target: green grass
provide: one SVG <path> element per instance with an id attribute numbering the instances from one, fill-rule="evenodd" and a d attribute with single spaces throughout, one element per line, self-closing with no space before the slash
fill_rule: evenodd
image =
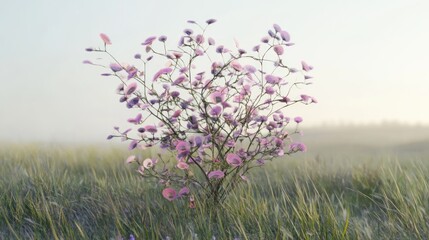
<path id="1" fill-rule="evenodd" d="M 429 170 L 428 157 L 398 158 L 386 155 L 377 157 L 366 156 L 350 158 L 318 156 L 315 160 L 310 154 L 281 159 L 255 171 L 250 177 L 250 183 L 241 185 L 228 199 L 222 208 L 210 212 L 198 203 L 196 209 L 190 209 L 185 201 L 170 203 L 161 196 L 159 186 L 153 181 L 143 179 L 130 167 L 122 162 L 128 153 L 115 148 L 99 147 L 77 147 L 28 145 L 18 146 L 8 145 L 0 148 L 0 239 L 117 239 L 122 237 L 126 240 L 131 233 L 138 239 L 353 239 L 426 239 L 429 234 Z"/>

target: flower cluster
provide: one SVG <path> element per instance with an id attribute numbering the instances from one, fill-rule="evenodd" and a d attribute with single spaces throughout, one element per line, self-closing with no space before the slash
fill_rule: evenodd
<path id="1" fill-rule="evenodd" d="M 135 113 L 127 121 L 136 127 L 123 131 L 115 127 L 116 134 L 108 135 L 108 139 L 119 137 L 124 141 L 129 141 L 129 150 L 150 148 L 156 146 L 164 153 L 172 153 L 174 157 L 170 159 L 161 153 L 156 159 L 141 159 L 133 155 L 126 159 L 128 163 L 135 163 L 139 165 L 137 171 L 144 177 L 155 177 L 165 186 L 162 195 L 169 201 L 189 196 L 193 203 L 194 195 L 220 204 L 239 181 L 247 180 L 246 175 L 250 169 L 261 166 L 266 162 L 277 157 L 307 150 L 303 143 L 293 141 L 292 135 L 298 133 L 298 126 L 304 120 L 300 116 L 285 116 L 284 109 L 296 104 L 307 104 L 318 103 L 315 98 L 301 93 L 294 95 L 292 90 L 296 90 L 298 85 L 309 85 L 311 77 L 308 73 L 314 68 L 302 60 L 300 69 L 285 64 L 283 57 L 289 47 L 293 46 L 289 33 L 276 24 L 260 42 L 250 50 L 240 48 L 238 42 L 235 49 L 229 49 L 223 45 L 217 44 L 214 38 L 206 36 L 207 27 L 217 21 L 209 18 L 203 26 L 194 21 L 187 21 L 195 27 L 184 30 L 176 48 L 170 50 L 166 36 L 152 36 L 143 41 L 143 52 L 134 55 L 136 64 L 118 62 L 106 49 L 112 42 L 106 34 L 99 34 L 104 43 L 104 48 L 88 48 L 87 51 L 106 53 L 112 62 L 103 65 L 85 61 L 85 63 L 102 67 L 108 70 L 102 76 L 115 76 L 121 83 L 117 88 L 118 100 Z M 152 67 L 162 65 L 158 70 Z"/>

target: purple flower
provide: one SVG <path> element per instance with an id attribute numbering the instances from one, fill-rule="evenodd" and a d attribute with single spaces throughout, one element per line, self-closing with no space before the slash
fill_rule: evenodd
<path id="1" fill-rule="evenodd" d="M 137 140 L 133 140 L 129 145 L 128 149 L 131 150 L 135 149 L 137 147 L 138 143 L 138 141 Z"/>
<path id="2" fill-rule="evenodd" d="M 93 64 L 92 62 L 88 60 L 85 60 L 81 63 L 86 64 L 94 65 Z"/>
<path id="3" fill-rule="evenodd" d="M 186 76 L 185 75 L 181 75 L 174 81 L 173 81 L 172 85 L 178 85 L 185 81 L 186 80 L 187 80 Z"/>
<path id="4" fill-rule="evenodd" d="M 151 45 L 156 38 L 156 36 L 152 36 L 148 38 L 142 43 L 142 45 L 147 46 L 147 45 Z"/>
<path id="5" fill-rule="evenodd" d="M 184 141 L 178 141 L 176 145 L 176 149 L 178 153 L 178 154 L 177 158 L 181 159 L 189 155 L 190 151 L 190 146 L 188 142 Z"/>
<path id="6" fill-rule="evenodd" d="M 267 83 L 274 84 L 278 84 L 280 82 L 281 78 L 273 75 L 268 74 L 265 77 L 265 81 L 266 79 Z"/>
<path id="7" fill-rule="evenodd" d="M 219 45 L 216 49 L 216 52 L 219 53 L 223 53 L 224 49 L 224 46 L 223 45 Z"/>
<path id="8" fill-rule="evenodd" d="M 165 42 L 167 39 L 167 37 L 163 35 L 159 37 L 158 40 L 158 41 L 163 42 Z"/>
<path id="9" fill-rule="evenodd" d="M 185 187 L 184 187 L 180 189 L 178 195 L 180 196 L 178 197 L 183 197 L 189 195 L 190 191 L 189 188 Z"/>
<path id="10" fill-rule="evenodd" d="M 141 59 L 141 54 L 135 54 L 134 57 L 136 59 Z"/>
<path id="11" fill-rule="evenodd" d="M 170 73 L 171 71 L 172 73 L 172 68 L 162 68 L 164 69 L 160 69 L 155 75 L 154 74 L 153 81 L 156 81 L 161 75 Z"/>
<path id="12" fill-rule="evenodd" d="M 112 135 L 108 135 L 107 138 L 107 140 L 110 140 L 116 136 Z"/>
<path id="13" fill-rule="evenodd" d="M 294 121 L 297 123 L 301 123 L 303 120 L 303 118 L 299 116 L 298 116 L 294 118 Z"/>
<path id="14" fill-rule="evenodd" d="M 283 30 L 278 32 L 280 33 L 280 35 L 282 39 L 283 40 L 287 42 L 291 41 L 290 40 L 290 36 L 288 32 Z"/>
<path id="15" fill-rule="evenodd" d="M 226 157 L 226 160 L 228 164 L 234 167 L 236 167 L 241 166 L 243 162 L 241 158 L 236 154 L 232 153 L 228 153 Z"/>
<path id="16" fill-rule="evenodd" d="M 210 111 L 210 115 L 218 117 L 221 113 L 222 111 L 222 107 L 217 105 L 213 107 Z"/>
<path id="17" fill-rule="evenodd" d="M 192 29 L 185 29 L 184 32 L 185 34 L 190 35 L 194 32 L 193 31 Z"/>
<path id="18" fill-rule="evenodd" d="M 214 23 L 218 20 L 214 19 L 209 19 L 205 22 L 209 25 Z"/>
<path id="19" fill-rule="evenodd" d="M 174 98 L 176 98 L 181 94 L 177 91 L 173 91 L 169 94 Z"/>
<path id="20" fill-rule="evenodd" d="M 85 51 L 92 52 L 90 51 L 94 51 L 94 49 L 92 48 L 85 48 Z"/>
<path id="21" fill-rule="evenodd" d="M 215 45 L 215 40 L 213 38 L 209 37 L 208 40 L 209 45 Z"/>
<path id="22" fill-rule="evenodd" d="M 260 49 L 260 45 L 255 45 L 257 46 L 254 46 L 252 50 L 256 52 L 258 52 Z"/>
<path id="23" fill-rule="evenodd" d="M 293 143 L 289 146 L 289 150 L 295 152 L 299 151 L 301 152 L 305 152 L 307 149 L 306 145 L 302 143 Z"/>
<path id="24" fill-rule="evenodd" d="M 244 69 L 249 73 L 253 73 L 252 74 L 256 72 L 256 68 L 254 66 L 250 65 L 245 65 Z"/>
<path id="25" fill-rule="evenodd" d="M 311 98 L 311 97 L 307 95 L 303 94 L 300 95 L 302 101 L 307 102 L 312 99 Z"/>
<path id="26" fill-rule="evenodd" d="M 155 125 L 148 125 L 144 127 L 146 132 L 148 132 L 154 134 L 157 132 L 157 129 Z"/>
<path id="27" fill-rule="evenodd" d="M 312 76 L 305 75 L 304 78 L 306 80 L 313 78 Z"/>
<path id="28" fill-rule="evenodd" d="M 270 95 L 274 94 L 275 92 L 276 91 L 272 88 L 274 87 L 268 86 L 265 88 L 265 92 Z"/>
<path id="29" fill-rule="evenodd" d="M 204 36 L 200 34 L 197 35 L 195 40 L 197 44 L 203 44 L 205 39 L 204 40 Z"/>
<path id="30" fill-rule="evenodd" d="M 266 43 L 270 42 L 269 41 L 269 37 L 263 37 L 261 40 L 261 42 Z"/>
<path id="31" fill-rule="evenodd" d="M 111 63 L 113 64 L 109 64 L 111 65 L 109 66 L 112 71 L 114 72 L 118 72 L 122 70 L 123 69 L 122 66 L 116 63 Z"/>
<path id="32" fill-rule="evenodd" d="M 222 179 L 225 175 L 223 171 L 219 170 L 216 170 L 212 171 L 207 175 L 209 179 L 215 178 L 216 179 Z"/>
<path id="33" fill-rule="evenodd" d="M 124 90 L 124 94 L 126 95 L 130 95 L 134 92 L 135 92 L 137 88 L 137 83 L 135 82 L 131 82 L 133 83 L 128 84 Z"/>
<path id="34" fill-rule="evenodd" d="M 273 24 L 273 27 L 276 32 L 281 32 L 282 31 L 281 27 L 277 24 Z"/>

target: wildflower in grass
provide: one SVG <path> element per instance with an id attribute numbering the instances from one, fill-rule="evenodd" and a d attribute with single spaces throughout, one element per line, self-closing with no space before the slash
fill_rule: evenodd
<path id="1" fill-rule="evenodd" d="M 285 109 L 297 103 L 305 105 L 316 103 L 316 99 L 301 92 L 304 86 L 310 84 L 308 73 L 314 68 L 304 61 L 289 65 L 289 61 L 284 60 L 286 48 L 292 46 L 289 33 L 278 24 L 274 24 L 260 42 L 251 49 L 241 48 L 235 38 L 235 50 L 229 50 L 228 46 L 215 42 L 214 38 L 208 35 L 206 29 L 217 21 L 210 19 L 200 24 L 193 20 L 188 21 L 190 25 L 177 39 L 178 47 L 174 49 L 170 46 L 166 36 L 150 36 L 142 43 L 144 51 L 134 55 L 135 64 L 121 63 L 107 51 L 106 46 L 112 43 L 105 34 L 100 34 L 105 49 L 89 48 L 87 52 L 103 52 L 110 58 L 104 63 L 97 58 L 97 65 L 86 59 L 85 64 L 100 66 L 111 71 L 102 73 L 103 76 L 113 76 L 121 81 L 116 90 L 120 102 L 133 111 L 132 117 L 126 120 L 134 127 L 124 131 L 115 128 L 116 133 L 109 135 L 108 139 L 119 137 L 123 141 L 128 141 L 128 150 L 147 149 L 159 146 L 158 158 L 148 158 L 142 161 L 133 155 L 126 158 L 127 163 L 138 162 L 137 172 L 145 178 L 156 178 L 163 187 L 162 196 L 170 201 L 189 195 L 190 208 L 196 207 L 194 197 L 205 198 L 214 205 L 221 204 L 238 183 L 247 181 L 247 172 L 279 156 L 306 151 L 306 145 L 294 141 L 294 135 L 301 133 L 299 127 L 302 123 L 302 117 L 295 117 L 292 122 L 284 113 Z"/>
<path id="2" fill-rule="evenodd" d="M 143 161 L 143 165 L 145 169 L 149 169 L 153 167 L 154 165 L 154 160 L 153 160 L 149 158 L 148 158 Z"/>
<path id="3" fill-rule="evenodd" d="M 126 160 L 126 164 L 127 162 L 128 164 L 136 161 L 136 156 L 134 155 L 129 156 Z"/>
<path id="4" fill-rule="evenodd" d="M 162 193 L 163 197 L 170 201 L 173 201 L 175 198 L 176 200 L 177 194 L 176 190 L 175 190 L 171 188 L 167 188 L 162 191 Z"/>
<path id="5" fill-rule="evenodd" d="M 213 170 L 215 171 L 210 171 L 212 172 L 208 173 L 208 178 L 210 179 L 214 178 L 215 179 L 220 179 L 224 177 L 225 175 L 223 171 L 219 170 Z"/>

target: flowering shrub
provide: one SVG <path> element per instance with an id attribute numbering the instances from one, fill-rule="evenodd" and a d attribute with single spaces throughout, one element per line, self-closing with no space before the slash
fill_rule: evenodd
<path id="1" fill-rule="evenodd" d="M 300 69 L 291 67 L 284 62 L 283 57 L 288 47 L 292 46 L 289 34 L 275 23 L 267 36 L 262 38 L 260 44 L 253 47 L 250 51 L 240 48 L 238 42 L 233 50 L 215 42 L 213 38 L 206 36 L 207 27 L 217 21 L 209 18 L 204 25 L 188 20 L 198 31 L 190 28 L 184 30 L 176 49 L 170 49 L 166 36 L 150 37 L 143 42 L 144 54 L 138 53 L 134 57 L 137 64 L 122 63 L 112 56 L 106 48 L 112 43 L 107 35 L 99 34 L 104 43 L 104 48 L 88 48 L 87 51 L 104 53 L 108 55 L 111 63 L 107 65 L 97 64 L 85 60 L 85 63 L 102 67 L 109 70 L 102 76 L 114 76 L 121 82 L 117 89 L 121 102 L 135 114 L 127 121 L 136 127 L 123 131 L 115 127 L 116 134 L 108 136 L 108 139 L 119 137 L 124 141 L 129 141 L 129 150 L 138 149 L 145 149 L 157 146 L 161 149 L 157 158 L 142 159 L 134 155 L 127 158 L 126 162 L 139 164 L 137 170 L 143 177 L 155 177 L 164 187 L 161 195 L 170 202 L 188 196 L 190 203 L 190 207 L 194 207 L 194 197 L 215 204 L 221 204 L 226 196 L 242 181 L 248 181 L 247 174 L 251 169 L 263 166 L 265 162 L 281 156 L 307 150 L 303 143 L 293 141 L 292 135 L 299 133 L 298 126 L 304 120 L 298 116 L 286 116 L 284 112 L 286 108 L 296 104 L 306 105 L 318 102 L 312 97 L 301 93 L 293 94 L 298 85 L 308 85 L 311 78 L 307 73 L 313 68 L 303 61 Z M 159 69 L 148 68 L 160 65 L 165 65 Z M 166 155 L 169 151 L 174 157 Z"/>

